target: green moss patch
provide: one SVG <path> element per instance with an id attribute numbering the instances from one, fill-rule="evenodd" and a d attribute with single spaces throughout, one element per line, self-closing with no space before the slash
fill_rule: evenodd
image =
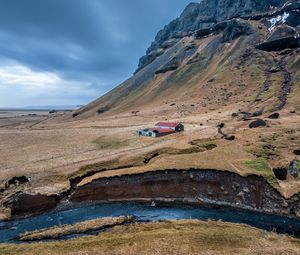
<path id="1" fill-rule="evenodd" d="M 267 161 L 263 158 L 256 158 L 258 159 L 248 160 L 243 162 L 246 166 L 254 170 L 259 172 L 268 174 L 272 171 Z"/>
<path id="2" fill-rule="evenodd" d="M 256 171 L 257 173 L 266 177 L 268 182 L 274 187 L 276 188 L 278 187 L 278 183 L 276 177 L 275 177 L 273 172 L 266 159 L 262 158 L 258 158 L 256 159 L 248 160 L 243 162 L 244 165 L 249 168 Z"/>

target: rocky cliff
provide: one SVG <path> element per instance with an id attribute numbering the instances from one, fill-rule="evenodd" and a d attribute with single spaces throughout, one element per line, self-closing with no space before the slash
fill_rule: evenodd
<path id="1" fill-rule="evenodd" d="M 238 1 L 230 0 L 205 0 L 198 3 L 192 3 L 187 6 L 179 18 L 175 19 L 159 31 L 151 45 L 148 49 L 145 56 L 140 59 L 138 68 L 136 72 L 137 72 L 149 64 L 162 52 L 161 50 L 172 45 L 179 41 L 179 39 L 195 32 L 200 29 L 211 28 L 217 23 L 222 21 L 244 16 L 250 16 L 262 12 L 266 12 L 280 6 L 287 1 L 283 0 L 264 1 L 250 0 L 242 0 Z"/>
<path id="2" fill-rule="evenodd" d="M 210 108 L 219 109 L 230 104 L 240 104 L 243 110 L 264 109 L 271 112 L 283 108 L 282 101 L 288 103 L 287 94 L 294 103 L 298 91 L 290 89 L 291 81 L 298 82 L 300 75 L 298 71 L 300 38 L 300 1 L 282 0 L 265 1 L 249 0 L 204 0 L 199 3 L 192 3 L 188 5 L 180 16 L 168 24 L 159 32 L 144 56 L 140 60 L 136 73 L 126 81 L 105 95 L 74 113 L 73 117 L 87 117 L 102 114 L 112 114 L 127 113 L 139 111 L 145 114 L 154 114 L 186 112 L 208 112 Z M 270 69 L 280 63 L 279 71 L 282 75 L 269 74 Z M 288 83 L 285 77 L 288 72 L 290 76 Z M 177 103 L 182 106 L 169 107 Z M 186 106 L 179 103 L 186 102 Z M 271 87 L 275 88 L 272 92 Z"/>

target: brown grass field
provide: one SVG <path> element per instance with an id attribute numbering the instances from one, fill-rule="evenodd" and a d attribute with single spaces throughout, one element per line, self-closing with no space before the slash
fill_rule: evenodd
<path id="1" fill-rule="evenodd" d="M 55 242 L 24 244 L 16 245 L 0 244 L 0 255 L 7 255 L 78 255 L 132 255 L 136 254 L 147 255 L 153 255 L 157 254 L 164 255 L 241 255 L 259 255 L 263 254 L 272 255 L 296 255 L 300 254 L 300 241 L 291 237 L 276 234 L 259 230 L 242 225 L 219 222 L 206 222 L 198 221 L 183 220 L 179 221 L 171 221 L 155 223 L 138 224 L 127 226 L 118 226 L 109 231 L 96 236 L 85 237 L 74 240 Z"/>
<path id="2" fill-rule="evenodd" d="M 165 118 L 144 115 L 134 116 L 130 114 L 119 116 L 87 119 L 83 120 L 61 122 L 59 115 L 43 121 L 43 117 L 17 117 L 6 119 L 0 119 L 0 169 L 0 181 L 4 182 L 15 176 L 26 176 L 31 177 L 31 184 L 21 188 L 28 191 L 52 194 L 67 189 L 69 184 L 68 179 L 89 169 L 88 165 L 99 164 L 106 162 L 113 162 L 121 166 L 153 151 L 159 150 L 165 152 L 147 165 L 98 173 L 102 176 L 109 176 L 132 173 L 168 169 L 183 169 L 196 168 L 226 170 L 233 171 L 243 175 L 251 173 L 269 176 L 274 176 L 270 168 L 278 166 L 287 166 L 289 161 L 294 159 L 292 151 L 300 146 L 299 133 L 299 115 L 291 114 L 287 111 L 282 111 L 280 120 L 268 120 L 268 127 L 256 129 L 247 129 L 248 122 L 241 122 L 231 118 L 231 114 L 235 109 L 226 108 L 221 111 L 213 111 L 208 114 L 202 113 L 195 113 L 179 119 L 167 119 L 182 121 L 185 125 L 185 132 L 155 139 L 151 138 L 140 138 L 135 135 L 135 130 L 140 127 L 151 127 L 158 121 Z M 300 191 L 300 181 L 291 180 L 274 184 L 284 195 L 288 197 Z M 218 146 L 214 150 L 204 151 L 200 149 L 198 153 L 168 153 L 169 149 L 181 150 L 195 147 L 195 145 L 191 145 L 191 141 L 196 141 L 196 147 L 206 143 L 212 143 Z M 238 137 L 235 141 L 226 141 L 218 135 L 216 125 L 221 122 L 226 123 L 225 131 Z M 250 160 L 257 160 L 258 156 L 266 159 L 265 169 L 257 168 L 245 163 Z M 263 149 L 263 144 L 271 144 L 276 147 L 276 157 L 267 158 L 268 150 Z M 97 177 L 97 175 L 83 181 L 85 182 Z M 9 121 L 10 125 L 6 126 Z"/>

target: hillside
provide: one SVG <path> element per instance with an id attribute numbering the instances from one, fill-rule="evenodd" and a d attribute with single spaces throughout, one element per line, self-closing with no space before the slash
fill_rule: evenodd
<path id="1" fill-rule="evenodd" d="M 205 0 L 199 3 L 192 3 L 188 5 L 179 18 L 175 19 L 159 32 L 144 56 L 140 59 L 138 68 L 133 76 L 110 92 L 76 112 L 73 116 L 79 118 L 135 112 L 139 111 L 142 115 L 155 115 L 163 113 L 167 113 L 175 117 L 180 117 L 191 112 L 203 113 L 215 109 L 222 109 L 230 105 L 234 105 L 235 110 L 252 111 L 262 110 L 268 112 L 279 110 L 289 105 L 298 108 L 300 104 L 299 99 L 299 43 L 300 25 L 299 11 L 300 1 L 282 1 L 284 0 L 265 1 L 245 0 L 241 1 L 219 0 Z"/>

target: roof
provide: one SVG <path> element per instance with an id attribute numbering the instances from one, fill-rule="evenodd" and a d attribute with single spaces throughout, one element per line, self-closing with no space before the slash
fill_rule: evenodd
<path id="1" fill-rule="evenodd" d="M 157 131 L 159 133 L 174 133 L 174 130 L 170 128 L 150 128 L 152 129 L 148 129 L 152 131 Z"/>
<path id="2" fill-rule="evenodd" d="M 173 128 L 177 127 L 180 123 L 178 122 L 159 122 L 154 126 L 160 126 Z"/>

